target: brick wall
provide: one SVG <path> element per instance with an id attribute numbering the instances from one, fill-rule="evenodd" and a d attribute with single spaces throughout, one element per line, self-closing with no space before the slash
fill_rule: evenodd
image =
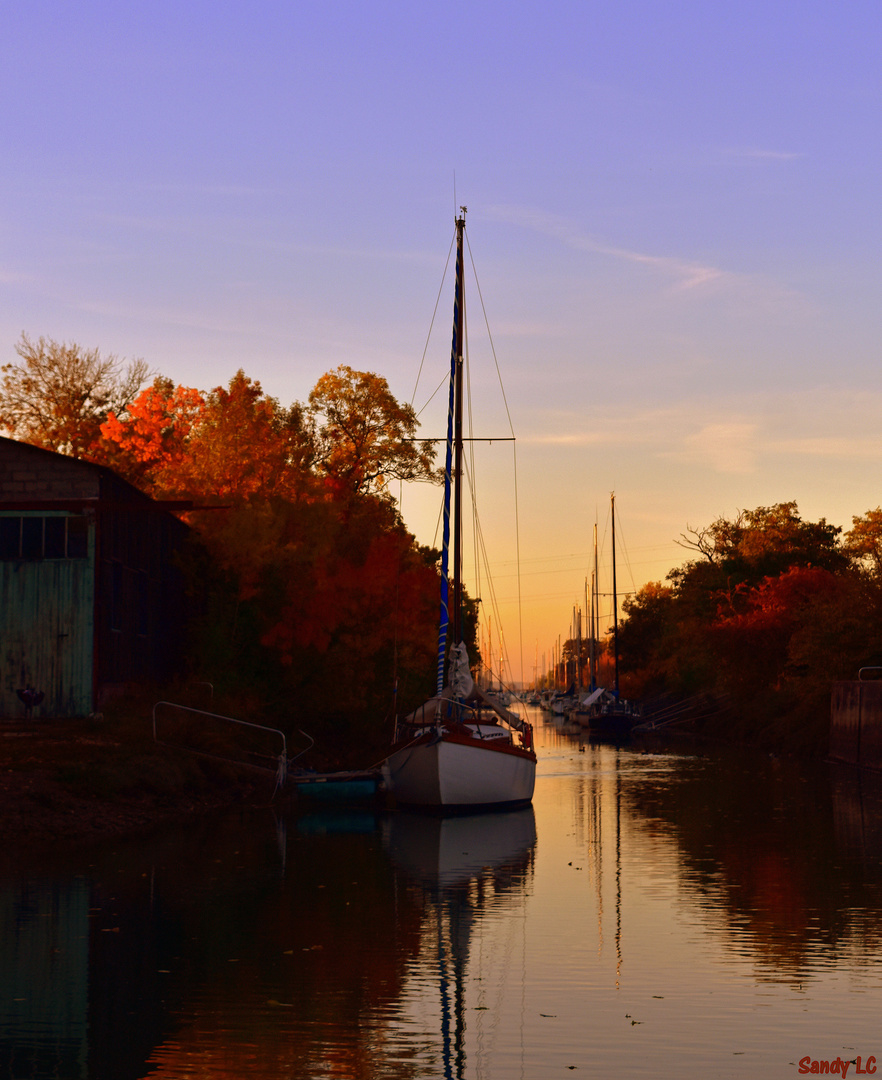
<path id="1" fill-rule="evenodd" d="M 17 501 L 94 499 L 99 496 L 100 474 L 99 470 L 77 460 L 6 438 L 0 438 L 0 501 L 10 502 Z"/>

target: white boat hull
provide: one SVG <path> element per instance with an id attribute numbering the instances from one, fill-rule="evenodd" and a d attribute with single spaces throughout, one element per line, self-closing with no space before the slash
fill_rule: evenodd
<path id="1" fill-rule="evenodd" d="M 529 803 L 532 799 L 535 781 L 536 757 L 531 751 L 496 740 L 481 739 L 446 732 L 440 737 L 430 733 L 393 751 L 383 769 L 388 790 L 397 802 L 403 805 L 439 808 L 518 805 Z"/>

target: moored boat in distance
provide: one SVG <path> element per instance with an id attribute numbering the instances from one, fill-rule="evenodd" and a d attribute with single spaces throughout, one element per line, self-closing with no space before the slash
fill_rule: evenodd
<path id="1" fill-rule="evenodd" d="M 621 741 L 629 738 L 633 729 L 643 720 L 641 704 L 621 698 L 619 685 L 618 620 L 616 569 L 616 517 L 615 492 L 610 496 L 610 509 L 612 540 L 612 576 L 613 622 L 611 648 L 613 659 L 613 687 L 597 686 L 596 679 L 597 670 L 594 654 L 594 646 L 599 608 L 599 596 L 597 562 L 597 526 L 594 527 L 594 569 L 592 575 L 589 639 L 591 643 L 590 664 L 590 692 L 585 695 L 578 693 L 569 714 L 571 719 L 585 729 L 591 737 Z"/>
<path id="2" fill-rule="evenodd" d="M 399 804 L 444 811 L 517 806 L 531 803 L 535 782 L 536 762 L 531 725 L 482 690 L 472 680 L 462 629 L 463 590 L 462 586 L 463 380 L 465 346 L 464 261 L 465 207 L 456 220 L 456 278 L 445 475 L 444 535 L 442 549 L 442 578 L 436 695 L 397 724 L 393 744 L 382 770 L 391 799 Z M 448 578 L 448 560 L 452 501 L 453 570 L 451 590 Z M 449 669 L 447 664 L 448 636 L 451 642 Z M 445 686 L 445 667 L 450 673 Z"/>
<path id="3" fill-rule="evenodd" d="M 625 739 L 629 737 L 633 729 L 642 719 L 642 710 L 638 704 L 627 700 L 618 698 L 610 690 L 600 687 L 582 699 L 578 709 L 573 715 L 573 719 L 588 730 L 589 735 L 600 738 Z"/>

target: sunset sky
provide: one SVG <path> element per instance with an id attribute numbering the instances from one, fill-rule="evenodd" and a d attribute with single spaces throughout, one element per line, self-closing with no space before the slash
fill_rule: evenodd
<path id="1" fill-rule="evenodd" d="M 526 673 L 568 628 L 589 568 L 594 517 L 608 546 L 608 495 L 615 489 L 624 546 L 618 574 L 621 592 L 662 577 L 689 555 L 674 542 L 684 531 L 740 509 L 795 499 L 804 518 L 843 525 L 882 502 L 882 372 L 881 367 L 882 7 L 876 2 L 621 2 L 321 3 L 27 2 L 3 10 L 0 76 L 0 362 L 11 362 L 22 331 L 144 360 L 177 382 L 205 389 L 228 381 L 239 367 L 285 403 L 305 399 L 321 373 L 342 363 L 385 375 L 398 398 L 411 399 L 445 266 L 457 205 L 468 205 L 468 238 L 516 437 L 523 646 L 518 646 L 513 512 L 502 505 L 513 474 L 511 443 L 482 447 L 479 502 L 514 668 L 522 651 Z M 475 435 L 508 436 L 477 292 L 469 285 Z M 413 404 L 421 409 L 448 360 L 451 302 L 447 278 L 437 311 L 424 378 Z M 403 497 L 404 518 L 424 543 L 434 540 L 436 493 L 407 489 Z M 425 435 L 439 434 L 434 401 L 425 414 Z"/>

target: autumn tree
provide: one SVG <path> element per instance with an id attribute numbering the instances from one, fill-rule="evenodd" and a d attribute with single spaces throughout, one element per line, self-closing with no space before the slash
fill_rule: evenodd
<path id="1" fill-rule="evenodd" d="M 633 595 L 625 598 L 622 605 L 624 617 L 618 632 L 618 643 L 620 667 L 628 676 L 630 685 L 638 685 L 642 694 L 652 690 L 659 690 L 665 688 L 668 665 L 668 650 L 677 629 L 673 588 L 657 582 L 648 582 Z"/>
<path id="2" fill-rule="evenodd" d="M 102 357 L 97 349 L 87 350 L 74 343 L 61 343 L 41 337 L 35 342 L 24 333 L 15 348 L 20 360 L 0 367 L 0 426 L 14 438 L 76 457 L 88 457 L 100 440 L 100 428 L 111 412 L 121 413 L 127 408 L 150 375 L 146 362 L 138 359 L 127 363 L 112 355 Z"/>
<path id="3" fill-rule="evenodd" d="M 248 378 L 240 368 L 227 387 L 217 387 L 207 394 L 187 440 L 187 452 L 181 462 L 178 477 L 179 490 L 202 496 L 214 496 L 219 499 L 296 498 L 307 484 L 313 454 L 310 425 L 302 407 L 296 403 L 289 408 L 282 407 L 277 399 L 265 394 L 259 381 Z"/>
<path id="4" fill-rule="evenodd" d="M 170 379 L 157 377 L 152 385 L 141 392 L 121 415 L 111 411 L 100 430 L 102 438 L 99 450 L 103 461 L 131 483 L 150 494 L 167 494 L 177 491 L 183 462 L 188 452 L 191 433 L 199 421 L 205 406 L 204 396 L 194 388 L 174 385 Z"/>
<path id="5" fill-rule="evenodd" d="M 434 479 L 432 444 L 415 442 L 416 418 L 410 406 L 398 404 L 383 378 L 343 366 L 321 378 L 305 405 L 284 406 L 240 369 L 227 384 L 205 392 L 158 377 L 142 390 L 148 372 L 140 360 L 126 369 L 115 359 L 42 340 L 35 345 L 23 337 L 20 366 L 3 368 L 0 420 L 19 436 L 108 466 L 153 497 L 188 497 L 217 508 L 190 512 L 194 541 L 189 554 L 188 578 L 197 610 L 192 639 L 192 667 L 218 687 L 249 695 L 288 728 L 298 724 L 316 734 L 358 727 L 364 739 L 389 736 L 382 724 L 397 676 L 402 709 L 433 692 L 439 587 L 437 553 L 419 547 L 404 527 L 387 487 L 393 479 Z M 474 639 L 477 605 L 470 604 L 469 636 Z"/>
<path id="6" fill-rule="evenodd" d="M 392 690 L 398 677 L 400 706 L 405 710 L 431 694 L 437 644 L 437 553 L 418 547 L 388 500 L 368 495 L 344 506 L 338 499 L 255 500 L 202 516 L 210 519 L 203 536 L 209 558 L 192 570 L 207 596 L 198 632 L 200 670 L 220 688 L 248 688 L 285 727 L 301 727 L 338 753 L 353 745 L 361 751 L 374 739 L 379 747 L 390 735 L 382 720 L 393 707 Z M 340 738 L 341 732 L 358 733 L 356 743 Z"/>
<path id="7" fill-rule="evenodd" d="M 650 688 L 683 694 L 710 693 L 736 699 L 747 716 L 765 716 L 788 697 L 805 693 L 805 670 L 827 665 L 821 655 L 808 660 L 813 642 L 820 637 L 805 630 L 822 609 L 845 626 L 845 579 L 851 573 L 848 548 L 839 541 L 840 529 L 824 521 L 803 521 L 794 501 L 739 512 L 733 519 L 720 518 L 704 528 L 687 530 L 682 543 L 698 556 L 668 573 L 668 586 L 647 587 L 625 605 L 626 618 L 619 632 L 621 665 Z"/>
<path id="8" fill-rule="evenodd" d="M 799 514 L 796 502 L 791 501 L 751 510 L 739 510 L 734 519 L 720 518 L 703 529 L 689 529 L 681 538 L 681 545 L 696 552 L 711 565 L 736 581 L 759 580 L 767 575 L 780 573 L 793 566 L 819 566 L 835 572 L 846 567 L 847 558 L 839 543 L 840 527 L 828 524 L 824 518 L 817 522 L 804 522 Z"/>
<path id="9" fill-rule="evenodd" d="M 742 586 L 743 601 L 735 611 L 724 611 L 707 631 L 715 646 L 718 684 L 742 699 L 754 696 L 759 688 L 764 693 L 781 689 L 788 673 L 790 640 L 820 599 L 835 596 L 839 588 L 836 575 L 822 568 L 810 566 L 794 566 L 778 575 L 767 577 L 753 587 Z"/>
<path id="10" fill-rule="evenodd" d="M 412 406 L 399 403 L 392 394 L 385 379 L 373 373 L 356 371 L 345 364 L 321 377 L 309 395 L 309 407 L 316 424 L 316 458 L 319 469 L 342 491 L 384 493 L 390 480 L 435 480 L 439 477 L 433 466 L 434 453 L 431 442 L 416 442 L 417 418 Z"/>
<path id="11" fill-rule="evenodd" d="M 295 499 L 310 486 L 313 453 L 310 421 L 299 403 L 286 408 L 262 390 L 261 383 L 246 376 L 241 368 L 225 387 L 218 386 L 207 394 L 160 379 L 139 395 L 122 416 L 112 413 L 101 429 L 106 446 L 111 446 L 107 461 L 131 481 L 155 493 L 185 495 L 222 500 L 282 497 Z"/>
<path id="12" fill-rule="evenodd" d="M 878 507 L 860 516 L 854 516 L 852 529 L 846 533 L 843 548 L 847 555 L 860 565 L 866 567 L 878 576 L 882 571 L 882 508 Z"/>

